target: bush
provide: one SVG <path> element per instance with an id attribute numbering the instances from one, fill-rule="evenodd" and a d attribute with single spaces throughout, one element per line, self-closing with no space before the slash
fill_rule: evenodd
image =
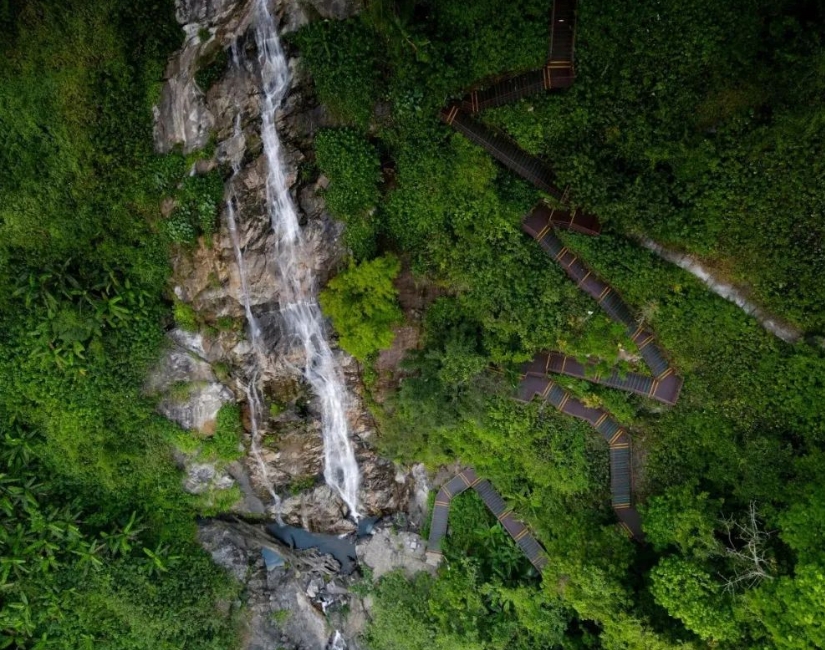
<path id="1" fill-rule="evenodd" d="M 199 330 L 200 322 L 197 314 L 193 307 L 189 304 L 179 300 L 175 300 L 173 310 L 173 315 L 176 326 L 185 331 L 190 332 L 196 332 Z"/>
<path id="2" fill-rule="evenodd" d="M 218 81 L 226 74 L 229 57 L 226 49 L 220 49 L 213 56 L 206 60 L 199 62 L 200 69 L 195 74 L 195 80 L 199 88 L 205 93 Z"/>
<path id="3" fill-rule="evenodd" d="M 0 464 L 3 474 L 0 496 L 5 511 L 0 527 L 0 646 L 27 649 L 38 647 L 132 650 L 147 648 L 225 649 L 236 645 L 235 610 L 217 606 L 237 599 L 239 590 L 195 541 L 193 498 L 183 492 L 169 443 L 180 431 L 158 415 L 141 390 L 150 364 L 155 362 L 164 339 L 163 325 L 171 310 L 164 299 L 169 268 L 169 241 L 158 234 L 158 204 L 182 182 L 186 164 L 182 155 L 154 157 L 150 103 L 156 96 L 168 57 L 183 39 L 171 2 L 14 0 L 0 3 L 0 242 Z M 200 213 L 181 220 L 200 229 L 209 221 Z M 180 232 L 177 239 L 192 239 L 193 232 Z"/>
<path id="4" fill-rule="evenodd" d="M 219 170 L 215 169 L 204 175 L 185 175 L 180 188 L 174 195 L 177 202 L 176 208 L 165 224 L 167 236 L 173 243 L 182 245 L 193 244 L 199 235 L 204 235 L 209 239 L 216 230 L 219 210 L 222 203 L 224 190 L 223 181 Z"/>
<path id="5" fill-rule="evenodd" d="M 389 255 L 372 261 L 351 267 L 334 278 L 320 296 L 321 307 L 332 322 L 340 337 L 339 341 L 342 348 L 357 359 L 363 362 L 382 349 L 388 348 L 392 343 L 394 336 L 393 327 L 402 321 L 402 314 L 397 302 L 397 292 L 392 282 L 401 269 L 398 259 Z"/>
<path id="6" fill-rule="evenodd" d="M 354 129 L 326 129 L 319 132 L 316 141 L 317 162 L 320 169 L 328 177 L 330 184 L 324 195 L 327 205 L 334 216 L 346 223 L 345 238 L 356 259 L 364 259 L 374 254 L 377 228 L 372 214 L 380 196 L 379 185 L 381 179 L 380 162 L 376 148 Z"/>
<path id="7" fill-rule="evenodd" d="M 219 460 L 226 462 L 231 462 L 243 457 L 243 446 L 241 442 L 243 431 L 240 408 L 237 404 L 225 404 L 220 409 L 217 415 L 215 432 L 211 439 L 210 449 L 214 452 Z"/>
<path id="8" fill-rule="evenodd" d="M 311 23 L 300 30 L 294 37 L 304 59 L 310 68 L 320 100 L 330 108 L 333 113 L 360 126 L 366 126 L 372 113 L 373 106 L 381 94 L 381 78 L 378 62 L 380 47 L 375 34 L 357 18 L 344 21 L 322 21 Z"/>

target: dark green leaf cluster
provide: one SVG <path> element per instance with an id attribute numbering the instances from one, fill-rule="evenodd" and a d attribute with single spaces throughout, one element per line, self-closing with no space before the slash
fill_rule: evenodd
<path id="1" fill-rule="evenodd" d="M 346 242 L 356 259 L 365 259 L 375 255 L 378 224 L 374 214 L 380 195 L 379 184 L 381 180 L 380 160 L 376 148 L 357 131 L 350 128 L 324 129 L 318 133 L 316 140 L 317 165 L 329 181 L 329 187 L 323 192 L 326 203 L 333 215 L 346 224 L 345 236 Z"/>
<path id="2" fill-rule="evenodd" d="M 319 99 L 337 115 L 362 126 L 368 124 L 375 102 L 381 97 L 381 80 L 378 43 L 374 32 L 366 28 L 357 18 L 344 21 L 321 21 L 311 23 L 296 34 L 294 38 L 313 74 Z"/>
<path id="3" fill-rule="evenodd" d="M 164 233 L 165 223 L 187 223 L 196 234 L 212 232 L 223 188 L 219 174 L 187 178 L 184 156 L 155 157 L 152 147 L 151 103 L 156 100 L 166 60 L 182 39 L 171 2 L 18 2 L 0 3 L 0 168 L 0 414 L 0 647 L 148 649 L 179 647 L 223 649 L 235 643 L 233 608 L 216 611 L 216 602 L 234 600 L 237 591 L 194 541 L 195 502 L 182 492 L 170 445 L 178 430 L 156 414 L 141 388 L 150 365 L 156 360 L 170 310 L 165 300 L 170 239 L 192 240 L 192 232 Z M 238 416 L 223 418 L 216 446 L 227 458 L 237 437 Z M 173 194 L 179 208 L 168 222 L 159 222 L 160 200 Z"/>

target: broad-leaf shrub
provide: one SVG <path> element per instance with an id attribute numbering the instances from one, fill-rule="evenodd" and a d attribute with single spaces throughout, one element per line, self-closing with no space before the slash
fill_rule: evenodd
<path id="1" fill-rule="evenodd" d="M 400 262 L 394 256 L 385 256 L 371 261 L 352 266 L 335 277 L 321 293 L 320 302 L 325 314 L 330 318 L 338 334 L 341 347 L 357 359 L 363 362 L 382 349 L 390 347 L 394 337 L 393 327 L 401 321 L 402 314 L 397 302 L 397 291 L 392 283 L 400 270 Z"/>
<path id="2" fill-rule="evenodd" d="M 329 186 L 324 192 L 325 201 L 332 214 L 346 224 L 345 239 L 357 260 L 366 259 L 374 255 L 377 227 L 375 209 L 379 201 L 381 176 L 379 156 L 375 146 L 354 129 L 347 128 L 321 130 L 316 137 L 316 153 L 318 166 L 329 181 Z"/>

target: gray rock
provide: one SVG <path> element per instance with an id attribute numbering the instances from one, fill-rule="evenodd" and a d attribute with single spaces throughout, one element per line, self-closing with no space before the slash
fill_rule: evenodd
<path id="1" fill-rule="evenodd" d="M 215 465 L 210 463 L 193 463 L 186 466 L 186 478 L 184 482 L 184 489 L 191 494 L 202 494 L 210 490 L 222 490 L 227 489 L 233 486 L 235 482 L 233 478 L 227 473 L 223 471 L 218 471 Z"/>
<path id="2" fill-rule="evenodd" d="M 391 529 L 382 529 L 370 538 L 360 541 L 357 545 L 358 560 L 372 569 L 374 578 L 378 578 L 385 574 L 398 569 L 403 570 L 409 577 L 420 571 L 432 571 L 433 567 L 427 564 L 426 557 L 426 544 L 419 535 L 409 532 L 394 533 Z"/>
<path id="3" fill-rule="evenodd" d="M 243 581 L 247 576 L 251 562 L 251 553 L 242 537 L 221 526 L 211 525 L 199 527 L 198 532 L 198 539 L 200 543 L 210 554 L 214 562 L 226 570 L 238 581 Z"/>
<path id="4" fill-rule="evenodd" d="M 214 125 L 214 116 L 206 106 L 205 97 L 195 82 L 194 77 L 201 52 L 202 45 L 198 25 L 187 25 L 184 29 L 186 34 L 184 47 L 172 56 L 167 66 L 159 103 L 154 109 L 155 124 L 154 135 L 155 148 L 160 153 L 168 153 L 178 144 L 182 145 L 185 154 L 203 148 L 208 142 L 211 130 Z"/>
<path id="5" fill-rule="evenodd" d="M 281 627 L 284 634 L 299 647 L 315 650 L 321 650 L 325 648 L 330 637 L 333 633 L 322 613 L 315 609 L 310 599 L 296 583 L 290 581 L 275 596 L 278 609 L 288 610 L 289 614 Z"/>
<path id="6" fill-rule="evenodd" d="M 177 395 L 165 395 L 158 404 L 158 411 L 163 415 L 183 428 L 189 430 L 194 430 L 207 434 L 214 434 L 217 415 L 221 407 L 225 404 L 234 402 L 234 395 L 229 389 L 219 382 L 208 382 L 206 383 L 192 383 L 185 390 L 189 392 L 185 398 Z"/>
<path id="7" fill-rule="evenodd" d="M 176 344 L 172 343 L 150 373 L 145 383 L 145 391 L 150 394 L 154 394 L 166 392 L 176 384 L 197 382 L 208 383 L 214 382 L 216 378 L 210 364 L 190 351 Z"/>
<path id="8" fill-rule="evenodd" d="M 411 474 L 413 481 L 413 486 L 411 491 L 407 509 L 412 525 L 420 529 L 423 525 L 426 517 L 429 511 L 428 502 L 429 492 L 430 488 L 428 476 L 425 466 L 420 463 L 412 467 Z"/>
<path id="9" fill-rule="evenodd" d="M 227 17 L 231 12 L 236 11 L 239 4 L 238 0 L 176 0 L 175 4 L 176 18 L 179 23 L 183 24 L 192 23 L 213 24 Z"/>

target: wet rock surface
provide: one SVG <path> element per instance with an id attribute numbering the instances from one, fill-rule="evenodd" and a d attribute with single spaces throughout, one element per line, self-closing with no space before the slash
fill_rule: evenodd
<path id="1" fill-rule="evenodd" d="M 246 627 L 246 649 L 324 650 L 335 646 L 356 650 L 363 647 L 360 638 L 369 622 L 372 603 L 369 593 L 370 581 L 357 573 L 349 576 L 341 575 L 335 561 L 314 551 L 300 552 L 286 547 L 265 533 L 262 526 L 249 524 L 239 520 L 212 520 L 202 522 L 198 532 L 199 541 L 218 565 L 222 567 L 235 579 L 245 584 L 245 604 L 250 614 Z M 420 570 L 433 571 L 423 560 L 425 542 L 415 533 L 408 531 L 395 532 L 397 520 L 380 523 L 373 536 L 357 541 L 358 559 L 378 576 L 394 570 L 401 570 L 410 575 Z M 280 559 L 268 568 L 265 555 Z"/>
<path id="2" fill-rule="evenodd" d="M 223 405 L 234 401 L 234 395 L 226 386 L 219 382 L 210 364 L 198 355 L 198 350 L 185 347 L 179 342 L 185 340 L 194 346 L 196 339 L 189 340 L 184 333 L 178 331 L 171 336 L 168 349 L 146 381 L 146 391 L 150 394 L 159 395 L 158 409 L 164 416 L 188 430 L 192 430 L 204 434 L 212 434 L 215 430 L 217 414 Z"/>
<path id="3" fill-rule="evenodd" d="M 199 332 L 171 331 L 167 351 L 146 383 L 146 392 L 157 397 L 159 412 L 201 437 L 214 434 L 216 413 L 224 403 L 240 404 L 246 455 L 234 464 L 204 462 L 191 454 L 180 453 L 184 489 L 194 494 L 209 494 L 231 488 L 242 495 L 231 511 L 272 521 L 276 509 L 266 485 L 270 483 L 282 501 L 278 510 L 284 523 L 325 534 L 352 534 L 356 528 L 342 499 L 324 483 L 320 404 L 302 375 L 304 352 L 287 334 L 279 309 L 280 284 L 274 259 L 275 243 L 266 209 L 266 167 L 260 140 L 261 93 L 255 41 L 250 28 L 257 0 L 177 0 L 176 9 L 186 35 L 182 48 L 170 59 L 155 119 L 155 145 L 158 152 L 210 150 L 210 154 L 193 164 L 192 174 L 223 170 L 227 197 L 234 197 L 238 239 L 244 257 L 249 304 L 260 325 L 263 354 L 255 354 L 244 315 L 243 288 L 223 207 L 218 232 L 192 249 L 175 254 L 170 295 L 195 309 Z M 216 561 L 246 586 L 248 620 L 244 648 L 359 648 L 357 639 L 369 619 L 368 602 L 348 590 L 358 576 L 340 577 L 330 569 L 330 560 L 305 561 L 259 531 L 214 521 L 201 527 L 200 540 Z M 295 52 L 287 51 L 293 89 L 276 116 L 288 178 L 307 246 L 307 261 L 321 287 L 343 266 L 347 254 L 342 242 L 342 227 L 326 211 L 318 178 L 312 176 L 313 138 L 318 129 L 336 124 L 314 97 L 312 83 Z M 371 448 L 376 426 L 365 404 L 358 364 L 342 351 L 335 351 L 348 392 L 346 418 L 362 477 L 359 499 L 360 514 L 379 516 L 402 512 L 401 529 L 421 525 L 426 509 L 428 482 L 424 467 L 402 468 L 378 456 Z M 423 547 L 408 529 L 403 539 L 378 527 L 375 537 L 358 543 L 381 573 L 396 568 L 417 571 L 417 554 Z M 311 19 L 350 17 L 359 5 L 353 0 L 277 0 L 271 3 L 281 21 L 281 31 L 292 31 Z M 221 51 L 234 45 L 241 65 L 229 63 L 222 77 L 208 89 L 197 87 L 196 72 Z M 247 388 L 253 383 L 261 388 L 261 463 L 250 452 L 252 425 Z M 267 569 L 261 549 L 270 548 L 287 559 L 283 566 Z M 175 205 L 167 203 L 164 210 L 167 217 Z"/>
<path id="4" fill-rule="evenodd" d="M 378 531 L 368 539 L 358 545 L 357 549 L 359 561 L 371 569 L 376 579 L 394 570 L 401 570 L 410 577 L 421 571 L 432 570 L 426 561 L 426 542 L 418 534 L 411 532 L 401 532 L 395 533 L 391 530 L 386 528 Z"/>

